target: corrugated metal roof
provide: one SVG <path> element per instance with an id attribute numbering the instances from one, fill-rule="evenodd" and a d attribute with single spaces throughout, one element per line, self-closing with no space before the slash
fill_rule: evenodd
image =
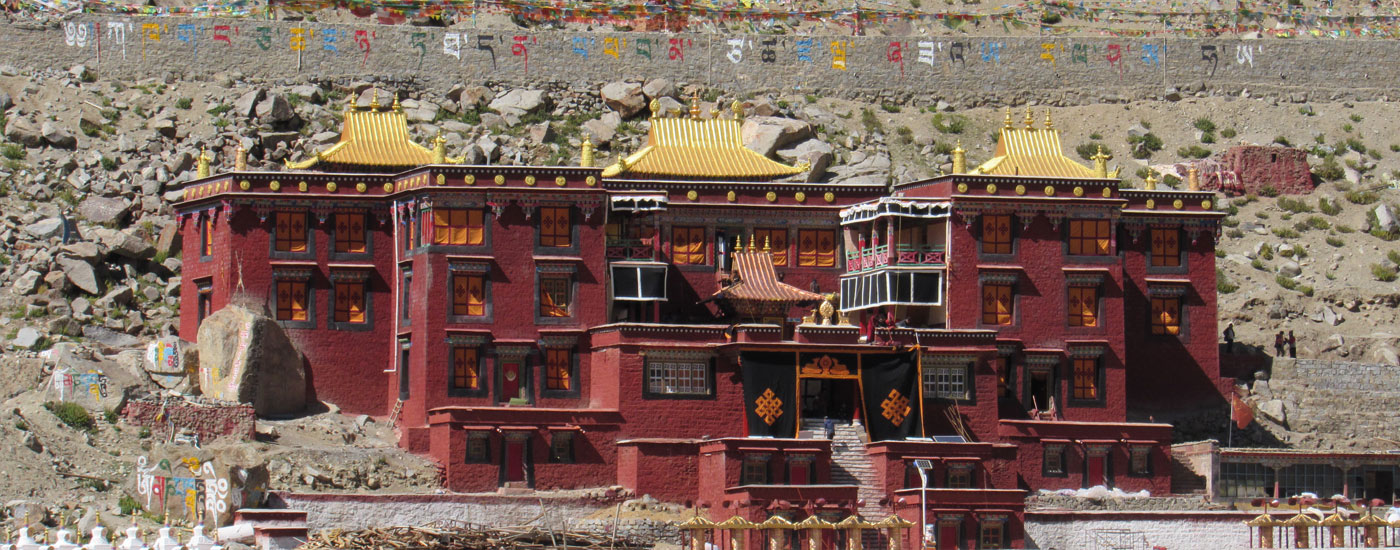
<path id="1" fill-rule="evenodd" d="M 289 169 L 306 169 L 322 162 L 326 163 L 361 166 L 392 167 L 403 167 L 433 164 L 435 159 L 433 150 L 413 142 L 409 136 L 405 114 L 397 106 L 383 110 L 375 108 L 365 109 L 351 108 L 346 111 L 339 142 L 304 161 L 286 163 Z M 458 159 L 443 159 L 447 161 Z"/>
<path id="2" fill-rule="evenodd" d="M 614 177 L 624 174 L 630 176 L 674 179 L 768 180 L 798 174 L 806 170 L 805 166 L 789 166 L 775 161 L 745 147 L 742 140 L 740 121 L 734 119 L 661 118 L 652 118 L 648 145 L 620 162 L 608 167 L 603 173 L 603 177 Z"/>
<path id="3" fill-rule="evenodd" d="M 1057 129 L 1050 128 L 1008 128 L 1001 128 L 994 157 L 976 168 L 970 173 L 977 174 L 1014 176 L 1037 176 L 1083 178 L 1093 178 L 1097 177 L 1092 169 L 1063 155 Z"/>
<path id="4" fill-rule="evenodd" d="M 824 299 L 821 294 L 806 291 L 779 281 L 777 277 L 770 252 L 764 251 L 737 251 L 733 253 L 735 270 L 739 282 L 721 290 L 716 294 L 730 300 L 741 300 L 775 302 L 791 302 L 814 301 Z"/>

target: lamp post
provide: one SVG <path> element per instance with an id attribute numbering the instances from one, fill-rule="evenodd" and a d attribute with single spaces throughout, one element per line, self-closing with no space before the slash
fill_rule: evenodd
<path id="1" fill-rule="evenodd" d="M 920 550 L 927 548 L 928 533 L 927 516 L 927 501 L 928 471 L 932 469 L 931 461 L 927 459 L 919 459 L 914 461 L 921 482 L 920 493 L 921 517 L 921 533 Z"/>

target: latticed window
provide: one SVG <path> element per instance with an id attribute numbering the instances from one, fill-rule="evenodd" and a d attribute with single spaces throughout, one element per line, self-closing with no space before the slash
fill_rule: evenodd
<path id="1" fill-rule="evenodd" d="M 1098 289 L 1094 287 L 1081 287 L 1077 286 L 1068 288 L 1068 326 L 1093 327 L 1098 326 L 1097 316 L 1098 306 Z"/>
<path id="2" fill-rule="evenodd" d="M 476 246 L 484 244 L 484 211 L 477 209 L 447 209 L 435 208 L 432 212 L 432 225 L 433 233 L 430 243 L 438 245 Z"/>
<path id="3" fill-rule="evenodd" d="M 565 349 L 547 349 L 546 354 L 546 389 L 553 390 L 573 390 L 572 369 L 572 351 Z"/>
<path id="4" fill-rule="evenodd" d="M 657 394 L 674 394 L 709 395 L 708 363 L 704 361 L 648 361 L 648 391 Z"/>
<path id="5" fill-rule="evenodd" d="M 1010 254 L 1012 250 L 1012 225 L 1011 216 L 1006 214 L 995 215 L 991 214 L 981 215 L 982 221 L 982 252 L 988 254 Z"/>
<path id="6" fill-rule="evenodd" d="M 972 478 L 973 468 L 969 465 L 955 465 L 949 467 L 947 471 L 947 488 L 958 489 L 965 489 L 972 488 Z"/>
<path id="7" fill-rule="evenodd" d="M 339 253 L 367 253 L 365 214 L 339 213 L 334 216 L 336 221 L 335 232 L 335 251 Z"/>
<path id="8" fill-rule="evenodd" d="M 574 457 L 573 432 L 556 431 L 551 433 L 550 458 L 550 463 L 574 463 Z"/>
<path id="9" fill-rule="evenodd" d="M 305 321 L 309 320 L 308 307 L 308 281 L 278 281 L 276 285 L 277 290 L 276 299 L 276 319 L 280 321 Z"/>
<path id="10" fill-rule="evenodd" d="M 1151 265 L 1155 267 L 1176 267 L 1181 265 L 1180 257 L 1179 238 L 1180 232 L 1175 229 L 1151 229 Z"/>
<path id="11" fill-rule="evenodd" d="M 1065 474 L 1064 459 L 1064 447 L 1061 445 L 1048 445 L 1044 447 L 1043 458 L 1043 470 L 1045 474 Z"/>
<path id="12" fill-rule="evenodd" d="M 1005 548 L 1005 538 L 1004 534 L 1005 522 L 1001 520 L 993 520 L 989 521 L 984 521 L 980 523 L 979 549 L 988 550 Z"/>
<path id="13" fill-rule="evenodd" d="M 478 349 L 470 347 L 452 347 L 452 378 L 451 389 L 458 390 L 475 390 L 480 389 L 480 377 L 478 357 Z"/>
<path id="14" fill-rule="evenodd" d="M 361 282 L 337 282 L 335 286 L 334 322 L 343 323 L 366 323 L 366 301 L 365 284 Z"/>
<path id="15" fill-rule="evenodd" d="M 930 366 L 925 364 L 923 379 L 925 397 L 929 397 L 953 399 L 967 399 L 969 395 L 967 386 L 968 370 L 967 365 L 946 365 Z"/>
<path id="16" fill-rule="evenodd" d="M 752 454 L 744 456 L 741 481 L 740 485 L 760 485 L 769 483 L 769 455 L 764 455 Z"/>
<path id="17" fill-rule="evenodd" d="M 1012 286 L 1008 284 L 984 284 L 982 295 L 982 323 L 990 325 L 1011 325 L 1013 321 L 1013 301 Z"/>
<path id="18" fill-rule="evenodd" d="M 540 297 L 539 302 L 540 306 L 539 317 L 567 317 L 571 316 L 572 278 L 567 276 L 541 276 L 540 281 Z"/>
<path id="19" fill-rule="evenodd" d="M 486 463 L 490 462 L 490 437 L 488 433 L 484 432 L 470 432 L 467 439 L 465 463 Z"/>
<path id="20" fill-rule="evenodd" d="M 1151 330 L 1152 334 L 1165 335 L 1177 335 L 1180 331 L 1181 307 L 1179 298 L 1151 298 Z"/>
<path id="21" fill-rule="evenodd" d="M 453 276 L 452 297 L 452 316 L 484 316 L 486 312 L 485 289 L 485 276 L 479 274 L 469 275 L 459 274 Z"/>
<path id="22" fill-rule="evenodd" d="M 274 250 L 280 252 L 291 252 L 295 253 L 306 252 L 308 248 L 307 230 L 308 222 L 308 215 L 303 212 L 296 213 L 292 212 L 277 212 L 275 217 L 274 238 Z"/>
<path id="23" fill-rule="evenodd" d="M 827 267 L 835 266 L 835 232 L 831 230 L 800 230 L 798 234 L 798 266 Z"/>
<path id="24" fill-rule="evenodd" d="M 1074 399 L 1087 400 L 1094 400 L 1099 398 L 1099 362 L 1097 358 L 1074 358 L 1073 390 L 1072 395 Z"/>
<path id="25" fill-rule="evenodd" d="M 1069 255 L 1106 255 L 1110 253 L 1110 224 L 1108 220 L 1070 220 L 1069 225 Z"/>
<path id="26" fill-rule="evenodd" d="M 569 207 L 541 207 L 540 212 L 540 247 L 572 247 L 572 221 Z"/>
<path id="27" fill-rule="evenodd" d="M 787 266 L 788 260 L 787 230 L 779 228 L 759 228 L 754 230 L 754 244 L 757 250 L 761 250 L 766 246 L 769 251 L 775 266 Z"/>
<path id="28" fill-rule="evenodd" d="M 1150 475 L 1150 459 L 1152 448 L 1145 446 L 1135 446 L 1131 448 L 1130 463 L 1130 473 L 1133 475 Z"/>
<path id="29" fill-rule="evenodd" d="M 705 263 L 705 229 L 701 227 L 678 227 L 672 227 L 671 254 L 673 263 L 680 265 L 700 265 Z"/>

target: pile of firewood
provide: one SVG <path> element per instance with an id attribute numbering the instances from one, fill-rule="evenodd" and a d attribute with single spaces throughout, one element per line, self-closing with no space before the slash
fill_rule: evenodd
<path id="1" fill-rule="evenodd" d="M 558 531 L 533 526 L 525 527 L 488 527 L 468 524 L 450 525 L 437 524 L 423 527 L 393 527 L 352 531 L 326 530 L 313 535 L 301 549 L 307 550 L 567 550 L 571 548 L 583 550 L 630 550 L 650 546 L 630 539 L 584 532 Z"/>

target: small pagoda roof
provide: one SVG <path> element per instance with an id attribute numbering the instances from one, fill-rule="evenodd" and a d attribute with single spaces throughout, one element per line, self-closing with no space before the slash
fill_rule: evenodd
<path id="1" fill-rule="evenodd" d="M 341 165 L 371 167 L 413 167 L 438 163 L 460 164 L 463 160 L 446 158 L 441 149 L 442 141 L 440 137 L 434 144 L 436 149 L 430 149 L 412 141 L 409 135 L 406 117 L 396 97 L 390 108 L 381 108 L 376 95 L 368 108 L 360 108 L 353 105 L 347 105 L 339 141 L 327 149 L 318 152 L 311 158 L 296 162 L 285 162 L 288 169 L 307 169 L 322 163 Z"/>
<path id="2" fill-rule="evenodd" d="M 775 161 L 744 146 L 741 131 L 741 116 L 736 108 L 733 118 L 720 118 L 717 112 L 711 118 L 701 118 L 698 100 L 691 105 L 689 116 L 663 116 L 657 102 L 653 100 L 651 124 L 646 146 L 602 171 L 602 177 L 625 177 L 635 179 L 705 180 L 730 181 L 767 181 L 799 174 L 809 169 L 807 165 L 791 166 Z"/>
<path id="3" fill-rule="evenodd" d="M 765 302 L 806 302 L 823 300 L 823 295 L 798 288 L 779 281 L 777 277 L 771 254 L 767 251 L 754 251 L 751 246 L 750 250 L 733 252 L 734 272 L 739 282 L 723 288 L 713 295 L 732 301 Z"/>
<path id="4" fill-rule="evenodd" d="M 1035 176 L 1069 178 L 1103 178 L 1092 169 L 1083 165 L 1063 154 L 1058 132 L 1053 125 L 1047 112 L 1045 128 L 1035 128 L 1031 112 L 1027 111 L 1024 128 L 1017 128 L 1012 125 L 1010 110 L 1008 108 L 1004 126 L 1000 130 L 994 157 L 969 172 L 973 174 L 1012 176 Z"/>

